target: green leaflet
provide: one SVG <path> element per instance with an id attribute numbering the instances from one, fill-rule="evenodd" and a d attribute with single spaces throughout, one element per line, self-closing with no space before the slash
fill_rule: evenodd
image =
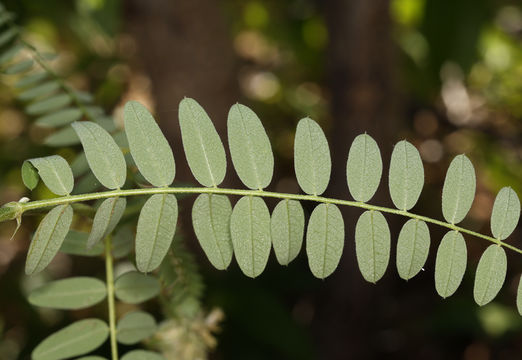
<path id="1" fill-rule="evenodd" d="M 74 181 L 72 171 L 66 160 L 57 155 L 26 160 L 32 164 L 38 171 L 38 175 L 40 176 L 47 187 L 56 195 L 69 195 L 73 189 Z M 25 170 L 27 172 L 27 166 Z M 34 179 L 32 179 L 32 180 L 34 184 Z"/>
<path id="2" fill-rule="evenodd" d="M 33 73 L 28 75 L 23 76 L 15 85 L 15 87 L 23 88 L 24 87 L 32 85 L 39 82 L 44 79 L 47 78 L 48 74 L 47 72 L 41 72 L 37 73 Z"/>
<path id="3" fill-rule="evenodd" d="M 118 189 L 122 187 L 125 182 L 126 176 L 126 165 L 124 157 L 120 149 L 110 134 L 97 124 L 92 122 L 84 121 L 82 122 L 76 122 L 71 125 L 76 132 L 81 141 L 90 167 L 93 173 L 103 186 L 110 189 Z"/>
<path id="4" fill-rule="evenodd" d="M 3 46 L 12 40 L 17 36 L 19 32 L 18 28 L 12 27 L 0 34 L 0 47 Z"/>
<path id="5" fill-rule="evenodd" d="M 42 127 L 48 127 L 52 128 L 61 126 L 69 124 L 75 121 L 80 120 L 83 114 L 81 110 L 76 108 L 66 108 L 40 117 L 35 120 L 35 124 Z"/>
<path id="6" fill-rule="evenodd" d="M 474 199 L 476 186 L 476 180 L 474 168 L 469 159 L 464 155 L 458 155 L 452 161 L 447 172 L 443 188 L 442 197 L 442 211 L 445 220 L 452 224 L 456 224 L 462 221 L 470 209 Z"/>
<path id="7" fill-rule="evenodd" d="M 521 275 L 517 289 L 516 301 L 517 309 L 520 315 L 522 315 L 522 277 Z"/>
<path id="8" fill-rule="evenodd" d="M 493 236 L 499 240 L 503 240 L 510 236 L 516 227 L 520 217 L 520 208 L 521 210 L 520 202 L 517 195 L 513 189 L 509 187 L 504 187 L 498 192 L 493 208 L 491 218 L 491 228 Z"/>
<path id="9" fill-rule="evenodd" d="M 278 261 L 281 265 L 287 265 L 296 258 L 301 248 L 303 240 L 305 220 L 303 209 L 299 201 L 284 199 L 279 202 L 273 211 L 271 219 L 271 234 L 273 247 Z"/>
<path id="10" fill-rule="evenodd" d="M 9 75 L 18 74 L 24 72 L 28 70 L 32 67 L 34 63 L 32 59 L 27 59 L 11 65 L 4 70 L 5 73 Z"/>
<path id="11" fill-rule="evenodd" d="M 394 204 L 398 209 L 407 211 L 411 209 L 417 202 L 422 190 L 424 182 L 424 170 L 421 158 L 417 149 L 409 142 L 403 140 L 396 144 L 392 153 L 389 174 L 389 188 L 391 197 Z"/>
<path id="12" fill-rule="evenodd" d="M 135 311 L 126 314 L 118 321 L 117 328 L 117 338 L 118 342 L 128 345 L 135 344 L 153 335 L 158 327 L 153 316 L 143 311 Z"/>
<path id="13" fill-rule="evenodd" d="M 424 221 L 414 219 L 410 219 L 405 223 L 400 232 L 397 245 L 397 256 L 396 254 L 397 269 L 400 277 L 405 280 L 408 280 L 415 276 L 423 267 L 427 259 L 430 246 L 430 235 L 428 227 Z"/>
<path id="14" fill-rule="evenodd" d="M 107 325 L 103 320 L 94 319 L 86 319 L 75 322 L 68 326 L 49 336 L 38 345 L 32 353 L 32 360 L 53 360 L 64 359 L 85 354 L 97 348 L 105 342 L 109 335 L 109 329 Z"/>
<path id="15" fill-rule="evenodd" d="M 218 269 L 223 270 L 227 268 L 232 260 L 233 250 L 230 232 L 230 219 L 232 212 L 232 207 L 227 196 L 211 194 L 200 194 L 195 201 L 192 210 L 192 221 L 195 233 L 201 246 L 212 265 Z"/>
<path id="16" fill-rule="evenodd" d="M 254 278 L 261 274 L 266 266 L 268 259 L 271 245 L 270 230 L 270 215 L 267 206 L 262 198 L 249 196 L 244 196 L 235 205 L 231 216 L 230 227 L 234 252 L 237 261 L 244 274 L 252 278 Z"/>
<path id="17" fill-rule="evenodd" d="M 97 304 L 105 298 L 107 293 L 105 283 L 99 279 L 87 277 L 73 277 L 65 279 L 53 281 L 42 286 L 32 291 L 27 299 L 32 305 L 57 309 L 82 309 Z"/>
<path id="18" fill-rule="evenodd" d="M 59 82 L 54 81 L 50 81 L 26 90 L 22 92 L 18 95 L 18 98 L 23 101 L 27 101 L 38 97 L 47 96 L 51 94 L 60 88 Z"/>
<path id="19" fill-rule="evenodd" d="M 37 185 L 39 181 L 39 179 L 38 170 L 28 161 L 24 161 L 24 162 L 21 169 L 22 179 L 24 184 L 29 190 L 33 190 Z"/>
<path id="20" fill-rule="evenodd" d="M 474 298 L 476 303 L 481 306 L 485 305 L 494 299 L 504 284 L 507 268 L 507 258 L 504 250 L 500 245 L 491 244 L 485 251 L 481 257 L 477 268 L 474 286 Z"/>
<path id="21" fill-rule="evenodd" d="M 126 198 L 109 198 L 104 200 L 98 208 L 95 215 L 91 231 L 87 243 L 87 248 L 92 248 L 97 243 L 109 235 L 114 229 L 120 220 L 126 208 Z"/>
<path id="22" fill-rule="evenodd" d="M 142 105 L 135 101 L 130 101 L 126 103 L 124 110 L 124 117 L 125 129 L 131 153 L 134 160 L 141 174 L 153 185 L 157 187 L 164 187 L 168 186 L 173 182 L 175 175 L 175 163 L 173 153 L 167 141 L 156 122 L 148 110 Z"/>
<path id="23" fill-rule="evenodd" d="M 4 52 L 0 54 L 0 66 L 6 64 L 12 60 L 24 47 L 23 45 L 19 44 L 13 44 L 9 49 Z"/>
<path id="24" fill-rule="evenodd" d="M 70 104 L 72 100 L 68 94 L 58 94 L 32 103 L 26 107 L 26 113 L 30 115 L 39 115 L 47 113 L 53 111 L 57 110 Z"/>
<path id="25" fill-rule="evenodd" d="M 76 360 L 107 360 L 107 359 L 100 356 L 86 356 L 84 357 L 83 357 L 75 359 Z"/>
<path id="26" fill-rule="evenodd" d="M 72 207 L 68 205 L 59 205 L 52 209 L 44 218 L 39 225 L 34 235 L 28 252 L 25 269 L 26 275 L 31 275 L 42 271 L 52 260 L 60 248 L 63 242 L 71 224 L 73 215 Z"/>
<path id="27" fill-rule="evenodd" d="M 310 195 L 321 195 L 326 189 L 330 180 L 331 168 L 331 163 L 330 152 L 327 140 L 320 126 L 313 120 L 309 118 L 305 118 L 300 120 L 297 126 L 294 145 L 294 155 L 295 171 L 298 182 L 303 191 Z"/>
<path id="28" fill-rule="evenodd" d="M 159 294 L 160 290 L 160 286 L 159 282 L 155 277 L 146 275 L 133 271 L 132 272 L 128 272 L 118 277 L 115 282 L 115 294 L 118 299 L 124 302 L 132 304 L 137 304 L 143 302 L 152 298 Z"/>
<path id="29" fill-rule="evenodd" d="M 44 143 L 45 145 L 53 147 L 62 147 L 75 145 L 80 143 L 80 140 L 73 128 L 70 126 L 66 126 L 64 127 L 45 138 Z"/>
<path id="30" fill-rule="evenodd" d="M 268 186 L 272 179 L 274 164 L 274 159 L 270 142 L 265 130 L 258 117 L 252 110 L 245 106 L 240 104 L 236 104 L 231 107 L 228 116 L 228 137 L 231 156 L 234 167 L 241 181 L 250 189 L 262 189 Z"/>
<path id="31" fill-rule="evenodd" d="M 369 210 L 364 212 L 357 221 L 355 235 L 356 251 L 356 255 L 359 268 L 364 279 L 369 282 L 374 283 L 381 279 L 385 272 L 389 262 L 390 252 L 390 233 L 387 221 L 383 215 L 378 211 Z"/>
<path id="32" fill-rule="evenodd" d="M 361 134 L 355 138 L 350 148 L 347 163 L 347 181 L 350 193 L 356 201 L 365 202 L 369 201 L 375 193 L 379 185 L 382 173 L 382 161 L 380 151 L 377 144 L 373 138 L 366 134 Z"/>
<path id="33" fill-rule="evenodd" d="M 70 230 L 66 236 L 64 240 L 60 249 L 60 252 L 72 255 L 83 256 L 100 256 L 104 251 L 104 244 L 100 242 L 95 245 L 89 249 L 87 247 L 87 241 L 89 234 L 85 232 L 82 232 L 74 230 Z"/>
<path id="34" fill-rule="evenodd" d="M 72 162 L 71 165 L 71 169 L 75 178 L 85 174 L 89 169 L 89 167 L 86 156 L 84 152 L 80 152 L 75 158 Z"/>
<path id="35" fill-rule="evenodd" d="M 165 358 L 160 354 L 155 352 L 143 350 L 134 350 L 125 354 L 121 359 L 122 360 L 165 360 Z"/>
<path id="36" fill-rule="evenodd" d="M 435 272 L 435 284 L 437 292 L 441 297 L 445 298 L 450 296 L 456 291 L 462 280 L 467 264 L 467 250 L 463 235 L 456 231 L 449 231 L 443 238 L 438 248 L 436 259 Z"/>
<path id="37" fill-rule="evenodd" d="M 211 120 L 203 108 L 194 100 L 190 98 L 185 98 L 180 102 L 179 109 L 179 118 L 183 145 L 189 166 L 197 181 L 207 187 L 215 187 L 223 181 L 226 171 L 226 156 L 223 144 Z"/>
<path id="38" fill-rule="evenodd" d="M 332 274 L 338 265 L 343 251 L 345 234 L 343 218 L 337 206 L 333 204 L 319 204 L 313 211 L 310 217 L 307 230 L 306 241 L 306 249 L 309 266 L 313 275 L 318 278 L 323 279 Z"/>
<path id="39" fill-rule="evenodd" d="M 155 194 L 150 197 L 144 205 L 140 213 L 137 226 L 136 243 L 136 263 L 138 270 L 145 273 L 150 272 L 158 267 L 165 256 L 172 242 L 176 228 L 178 213 L 177 201 L 174 195 L 170 194 Z"/>
<path id="40" fill-rule="evenodd" d="M 123 225 L 115 232 L 112 238 L 112 254 L 115 259 L 119 259 L 124 257 L 130 254 L 134 246 L 134 235 L 130 225 Z"/>

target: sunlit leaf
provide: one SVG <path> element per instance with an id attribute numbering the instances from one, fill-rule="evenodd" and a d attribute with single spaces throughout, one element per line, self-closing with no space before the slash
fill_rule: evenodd
<path id="1" fill-rule="evenodd" d="M 24 161 L 24 162 L 21 169 L 22 179 L 22 180 L 24 184 L 29 190 L 33 190 L 37 185 L 39 181 L 39 179 L 38 170 L 28 161 Z"/>
<path id="2" fill-rule="evenodd" d="M 217 186 L 223 181 L 226 171 L 226 156 L 223 144 L 211 120 L 203 108 L 194 100 L 190 98 L 185 98 L 180 102 L 179 109 L 179 118 L 183 145 L 189 166 L 197 181 L 207 187 Z"/>
<path id="3" fill-rule="evenodd" d="M 449 167 L 446 176 L 443 188 L 442 199 L 442 211 L 445 220 L 452 224 L 456 224 L 462 221 L 470 209 L 474 199 L 476 186 L 476 180 L 474 168 L 469 159 L 464 155 L 459 155 L 454 158 Z"/>
<path id="4" fill-rule="evenodd" d="M 59 82 L 54 81 L 47 82 L 21 92 L 18 96 L 19 99 L 25 101 L 44 96 L 48 96 L 60 88 Z"/>
<path id="5" fill-rule="evenodd" d="M 26 160 L 29 162 L 38 170 L 38 174 L 48 188 L 57 195 L 69 195 L 73 189 L 74 181 L 72 171 L 66 160 L 56 154 L 48 157 L 37 158 Z"/>
<path id="6" fill-rule="evenodd" d="M 394 148 L 392 153 L 389 174 L 389 187 L 391 198 L 396 208 L 403 210 L 409 210 L 415 205 L 421 193 L 424 182 L 424 170 L 421 158 L 417 149 L 409 142 L 404 140 L 397 143 Z"/>
<path id="7" fill-rule="evenodd" d="M 105 283 L 99 279 L 87 277 L 73 277 L 65 279 L 58 280 L 47 283 L 31 292 L 28 298 L 29 302 L 35 306 L 45 307 L 57 309 L 82 309 L 97 304 L 105 298 L 107 293 Z"/>
<path id="8" fill-rule="evenodd" d="M 520 216 L 521 205 L 518 196 L 512 188 L 508 187 L 504 187 L 498 193 L 494 203 L 491 218 L 491 228 L 493 236 L 499 240 L 503 240 L 510 236 L 516 227 L 518 223 Z"/>
<path id="9" fill-rule="evenodd" d="M 76 108 L 67 108 L 51 113 L 40 117 L 35 120 L 35 124 L 42 127 L 48 127 L 53 128 L 63 126 L 71 123 L 80 119 L 83 114 L 81 110 Z"/>
<path id="10" fill-rule="evenodd" d="M 62 147 L 75 145 L 80 143 L 80 140 L 73 128 L 70 126 L 66 126 L 53 133 L 44 139 L 44 144 L 48 146 L 55 147 Z"/>
<path id="11" fill-rule="evenodd" d="M 66 106 L 70 104 L 72 100 L 68 94 L 58 94 L 32 103 L 26 107 L 26 113 L 30 115 L 38 115 L 46 113 L 57 110 Z"/>
<path id="12" fill-rule="evenodd" d="M 33 360 L 51 360 L 64 359 L 85 354 L 101 346 L 107 339 L 109 335 L 109 329 L 107 325 L 104 321 L 97 319 L 85 319 L 73 323 L 66 327 L 51 335 L 41 342 L 34 350 L 31 355 Z"/>
<path id="13" fill-rule="evenodd" d="M 153 316 L 143 311 L 136 311 L 125 314 L 118 322 L 117 327 L 117 338 L 118 342 L 128 345 L 135 344 L 153 335 L 157 328 L 156 322 Z"/>
<path id="14" fill-rule="evenodd" d="M 136 244 L 136 262 L 138 270 L 142 272 L 150 272 L 158 267 L 166 254 L 172 242 L 176 228 L 178 213 L 177 201 L 174 195 L 170 194 L 155 194 L 149 198 L 141 210 L 137 225 Z"/>
<path id="15" fill-rule="evenodd" d="M 256 277 L 262 273 L 267 263 L 271 247 L 270 228 L 270 215 L 267 207 L 263 199 L 258 197 L 246 196 L 240 199 L 235 205 L 231 216 L 230 227 L 234 252 L 237 261 L 244 274 L 252 278 Z"/>
<path id="16" fill-rule="evenodd" d="M 375 193 L 379 185 L 382 173 L 382 161 L 380 151 L 377 144 L 373 138 L 366 134 L 361 134 L 355 138 L 350 148 L 347 163 L 347 181 L 350 193 L 356 201 L 365 202 L 369 201 Z"/>
<path id="17" fill-rule="evenodd" d="M 10 75 L 17 74 L 28 71 L 33 65 L 34 64 L 33 60 L 29 59 L 14 63 L 14 64 L 7 67 L 4 71 L 5 73 Z"/>
<path id="18" fill-rule="evenodd" d="M 143 302 L 152 298 L 159 294 L 160 290 L 160 285 L 158 280 L 154 276 L 146 275 L 133 271 L 124 274 L 117 278 L 115 284 L 115 294 L 118 299 L 124 302 L 132 304 L 137 304 Z"/>
<path id="19" fill-rule="evenodd" d="M 125 129 L 132 156 L 141 174 L 153 185 L 159 187 L 165 187 L 169 185 L 173 182 L 175 175 L 175 163 L 173 153 L 167 141 L 156 122 L 148 110 L 142 105 L 135 101 L 130 101 L 125 104 L 124 115 Z"/>
<path id="20" fill-rule="evenodd" d="M 271 232 L 272 242 L 278 262 L 282 265 L 287 265 L 296 258 L 301 248 L 303 240 L 305 222 L 303 209 L 299 201 L 284 199 L 279 202 L 273 211 L 271 219 Z"/>
<path id="21" fill-rule="evenodd" d="M 72 221 L 73 213 L 72 207 L 68 205 L 59 205 L 52 209 L 44 218 L 39 225 L 34 235 L 28 252 L 25 269 L 25 273 L 29 275 L 37 273 L 43 270 L 52 260 L 60 248 L 70 227 Z"/>
<path id="22" fill-rule="evenodd" d="M 507 259 L 505 251 L 501 246 L 493 244 L 487 248 L 481 257 L 477 268 L 474 286 L 474 298 L 476 303 L 481 306 L 485 305 L 494 299 L 504 284 L 507 268 Z"/>
<path id="23" fill-rule="evenodd" d="M 125 354 L 121 359 L 122 360 L 165 360 L 165 358 L 160 354 L 155 352 L 144 350 L 134 350 Z"/>
<path id="24" fill-rule="evenodd" d="M 228 137 L 231 156 L 234 167 L 241 181 L 250 189 L 262 189 L 268 186 L 271 181 L 273 175 L 274 159 L 270 142 L 264 128 L 256 114 L 246 106 L 240 104 L 236 104 L 231 107 L 228 116 Z"/>
<path id="25" fill-rule="evenodd" d="M 397 244 L 397 254 L 396 259 L 398 272 L 400 277 L 405 280 L 408 280 L 415 276 L 423 267 L 427 259 L 430 246 L 430 235 L 429 230 L 425 222 L 417 219 L 411 219 L 405 223 L 400 232 Z"/>
<path id="26" fill-rule="evenodd" d="M 192 221 L 195 233 L 203 250 L 214 267 L 220 270 L 226 269 L 232 260 L 233 250 L 230 232 L 230 219 L 232 212 L 232 207 L 227 196 L 211 194 L 201 194 L 195 200 L 192 211 Z"/>
<path id="27" fill-rule="evenodd" d="M 109 235 L 114 229 L 120 220 L 125 210 L 126 204 L 126 199 L 121 197 L 119 198 L 109 198 L 104 200 L 98 208 L 95 215 L 91 231 L 87 243 L 87 248 L 92 248 L 97 243 Z"/>
<path id="28" fill-rule="evenodd" d="M 89 165 L 94 174 L 103 186 L 110 189 L 118 189 L 122 187 L 126 178 L 126 164 L 122 152 L 109 133 L 93 122 L 84 121 L 82 122 L 76 122 L 71 125 L 81 140 Z"/>
<path id="29" fill-rule="evenodd" d="M 443 238 L 438 248 L 435 267 L 435 284 L 437 292 L 441 297 L 445 298 L 450 296 L 456 291 L 462 280 L 467 264 L 467 251 L 465 241 L 462 235 L 456 231 L 449 231 Z"/>
<path id="30" fill-rule="evenodd" d="M 100 256 L 104 251 L 104 244 L 100 242 L 95 245 L 89 249 L 87 247 L 88 233 L 74 230 L 70 230 L 66 236 L 64 240 L 60 249 L 60 252 L 72 255 L 83 256 Z"/>
<path id="31" fill-rule="evenodd" d="M 356 252 L 356 256 L 359 268 L 365 280 L 372 283 L 376 283 L 384 275 L 388 265 L 390 256 L 390 233 L 387 221 L 383 215 L 378 211 L 369 210 L 364 212 L 357 221 L 355 234 Z"/>

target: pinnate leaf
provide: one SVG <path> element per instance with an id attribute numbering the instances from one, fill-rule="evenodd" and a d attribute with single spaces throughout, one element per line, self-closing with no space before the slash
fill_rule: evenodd
<path id="1" fill-rule="evenodd" d="M 366 134 L 361 134 L 355 138 L 350 148 L 347 163 L 347 180 L 350 193 L 356 201 L 365 202 L 369 201 L 375 193 L 379 185 L 382 174 L 382 161 L 380 151 L 377 144 L 373 138 Z"/>
<path id="2" fill-rule="evenodd" d="M 157 327 L 154 317 L 146 312 L 140 311 L 136 311 L 125 314 L 118 322 L 117 327 L 117 338 L 118 342 L 128 345 L 137 343 L 153 335 Z"/>
<path id="3" fill-rule="evenodd" d="M 195 200 L 192 211 L 192 221 L 195 233 L 203 250 L 214 267 L 220 270 L 226 269 L 229 265 L 232 259 L 233 249 L 230 231 L 230 220 L 232 212 L 232 207 L 227 196 L 212 194 L 201 194 Z"/>
<path id="4" fill-rule="evenodd" d="M 262 273 L 267 263 L 270 251 L 271 244 L 270 231 L 270 215 L 267 206 L 262 198 L 249 196 L 244 196 L 235 205 L 231 216 L 230 229 L 235 257 L 240 267 L 244 274 L 252 278 L 256 277 Z"/>
<path id="5" fill-rule="evenodd" d="M 520 211 L 521 207 L 519 199 L 517 195 L 513 189 L 509 187 L 504 187 L 498 193 L 494 203 L 491 218 L 491 228 L 493 236 L 499 240 L 503 240 L 510 236 L 516 227 L 520 217 Z"/>
<path id="6" fill-rule="evenodd" d="M 179 118 L 183 145 L 189 166 L 197 181 L 207 187 L 214 187 L 218 185 L 223 181 L 226 171 L 226 156 L 223 144 L 211 120 L 203 108 L 194 100 L 190 98 L 185 98 L 180 102 L 179 109 Z"/>
<path id="7" fill-rule="evenodd" d="M 245 106 L 240 104 L 236 104 L 231 107 L 228 116 L 228 137 L 231 156 L 234 167 L 241 181 L 250 189 L 262 189 L 268 186 L 271 181 L 273 175 L 274 159 L 269 139 L 261 122 L 257 116 L 252 110 Z"/>
<path id="8" fill-rule="evenodd" d="M 168 186 L 173 182 L 175 175 L 175 162 L 172 150 L 167 141 L 153 117 L 147 109 L 137 101 L 128 101 L 124 108 L 124 116 L 125 130 L 132 156 L 139 170 L 146 180 L 156 187 L 164 187 Z"/>
<path id="9" fill-rule="evenodd" d="M 69 195 L 73 189 L 74 181 L 72 171 L 67 161 L 60 156 L 56 155 L 45 157 L 26 160 L 29 162 L 38 170 L 38 174 L 42 179 L 45 184 L 51 191 L 57 195 Z"/>
<path id="10" fill-rule="evenodd" d="M 474 298 L 476 303 L 481 306 L 485 305 L 494 299 L 504 284 L 507 268 L 507 259 L 505 251 L 501 246 L 493 244 L 488 247 L 482 255 L 477 268 L 474 286 Z"/>
<path id="11" fill-rule="evenodd" d="M 28 252 L 25 269 L 26 274 L 30 275 L 42 271 L 52 260 L 60 248 L 69 230 L 72 221 L 73 213 L 72 207 L 68 205 L 59 205 L 52 209 L 44 218 L 39 225 L 34 235 Z"/>
<path id="12" fill-rule="evenodd" d="M 397 246 L 397 256 L 396 260 L 397 264 L 397 269 L 400 277 L 405 280 L 408 280 L 415 276 L 423 267 L 427 259 L 430 246 L 430 235 L 428 227 L 424 221 L 415 219 L 410 219 L 402 228 L 399 235 Z"/>
<path id="13" fill-rule="evenodd" d="M 91 231 L 87 243 L 87 247 L 91 248 L 101 240 L 108 236 L 114 229 L 123 215 L 126 207 L 126 198 L 108 198 L 103 201 L 98 208 L 95 215 Z"/>
<path id="14" fill-rule="evenodd" d="M 456 231 L 449 231 L 443 238 L 438 248 L 435 267 L 435 284 L 437 292 L 441 297 L 445 298 L 450 296 L 456 291 L 462 280 L 467 264 L 467 251 L 465 241 L 462 235 Z"/>
<path id="15" fill-rule="evenodd" d="M 158 280 L 152 276 L 143 274 L 133 271 L 121 275 L 116 279 L 115 286 L 115 294 L 118 299 L 124 302 L 132 304 L 137 304 L 143 302 L 152 298 L 159 294 L 160 290 L 160 285 Z"/>
<path id="16" fill-rule="evenodd" d="M 272 242 L 278 262 L 282 265 L 287 265 L 296 258 L 301 248 L 303 240 L 305 220 L 303 209 L 299 201 L 284 199 L 279 202 L 273 211 L 271 219 L 271 232 Z"/>
<path id="17" fill-rule="evenodd" d="M 458 155 L 452 161 L 447 172 L 443 188 L 442 199 L 442 207 L 443 215 L 446 221 L 452 224 L 456 224 L 462 221 L 470 209 L 474 199 L 476 186 L 476 180 L 474 168 L 469 159 L 464 155 Z"/>

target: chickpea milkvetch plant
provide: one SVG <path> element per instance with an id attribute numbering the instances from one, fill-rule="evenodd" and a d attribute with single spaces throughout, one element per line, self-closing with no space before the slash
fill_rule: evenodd
<path id="1" fill-rule="evenodd" d="M 32 291 L 28 299 L 33 305 L 66 310 L 86 308 L 107 299 L 108 321 L 92 318 L 77 321 L 44 339 L 32 352 L 33 360 L 47 360 L 80 357 L 85 360 L 104 359 L 87 355 L 109 340 L 112 360 L 119 359 L 118 344 L 131 345 L 145 341 L 159 331 L 154 316 L 140 310 L 116 318 L 115 301 L 138 304 L 155 297 L 162 297 L 168 310 L 175 313 L 190 313 L 193 319 L 198 317 L 197 301 L 201 293 L 201 283 L 189 255 L 175 235 L 178 216 L 178 196 L 197 195 L 192 210 L 192 222 L 198 241 L 212 265 L 220 270 L 227 269 L 234 257 L 245 276 L 258 277 L 265 269 L 272 247 L 280 265 L 287 265 L 300 253 L 304 241 L 310 269 L 315 278 L 324 279 L 334 272 L 342 255 L 346 233 L 339 205 L 364 209 L 355 227 L 356 262 L 364 279 L 372 283 L 379 281 L 387 270 L 390 259 L 391 237 L 385 213 L 408 217 L 398 236 L 396 266 L 400 277 L 407 280 L 419 273 L 427 259 L 431 240 L 428 223 L 449 229 L 436 250 L 435 289 L 442 298 L 451 296 L 459 287 L 467 265 L 467 252 L 464 234 L 490 241 L 477 266 L 473 297 L 478 305 L 486 305 L 498 294 L 505 280 L 507 268 L 505 248 L 522 253 L 519 249 L 505 242 L 518 224 L 521 203 L 513 190 L 507 186 L 497 194 L 491 217 L 491 236 L 469 230 L 457 225 L 465 218 L 474 200 L 476 181 L 473 165 L 465 155 L 456 156 L 449 166 L 442 191 L 442 221 L 409 212 L 419 199 L 424 183 L 424 171 L 419 151 L 405 139 L 395 145 L 390 161 L 389 190 L 395 209 L 369 204 L 381 181 L 383 165 L 378 145 L 368 133 L 357 136 L 350 147 L 346 168 L 347 188 L 353 200 L 322 197 L 330 180 L 331 160 L 328 142 L 320 126 L 311 118 L 304 118 L 297 125 L 294 146 L 294 164 L 297 182 L 305 194 L 294 194 L 265 191 L 273 177 L 274 159 L 269 139 L 260 120 L 252 110 L 241 104 L 233 104 L 228 115 L 228 141 L 233 167 L 246 189 L 220 188 L 227 170 L 226 153 L 221 139 L 206 112 L 194 99 L 184 98 L 179 105 L 179 122 L 186 159 L 199 187 L 172 187 L 176 171 L 173 152 L 149 110 L 136 101 L 129 101 L 124 108 L 124 130 L 117 129 L 102 111 L 91 104 L 91 98 L 70 88 L 46 66 L 45 60 L 36 50 L 17 38 L 16 27 L 5 26 L 13 17 L 0 7 L 0 47 L 0 62 L 6 74 L 22 74 L 20 99 L 28 102 L 26 113 L 38 116 L 37 123 L 59 129 L 45 141 L 52 146 L 81 144 L 84 150 L 71 165 L 63 158 L 56 155 L 26 160 L 21 166 L 23 183 L 31 190 L 41 181 L 58 197 L 42 200 L 12 202 L 0 207 L 0 221 L 15 220 L 19 223 L 25 213 L 46 212 L 33 236 L 27 256 L 25 271 L 30 276 L 44 270 L 58 252 L 87 256 L 105 256 L 106 281 L 91 277 L 76 277 L 52 281 Z M 84 209 L 78 203 L 94 203 L 95 211 L 90 234 L 70 229 L 75 215 L 83 216 Z M 134 248 L 136 270 L 114 278 L 114 261 L 131 253 Z M 123 355 L 122 360 L 162 359 L 160 352 L 136 348 Z M 139 212 L 135 234 L 127 222 L 120 225 L 131 207 L 127 203 L 145 197 L 145 202 L 134 202 L 132 208 Z M 95 178 L 107 191 L 93 192 L 74 177 Z M 317 202 L 307 223 L 301 201 Z M 280 199 L 271 215 L 264 198 Z M 522 312 L 522 289 L 518 287 L 517 308 Z M 31 59 L 17 57 L 22 49 L 29 50 Z M 239 196 L 233 207 L 229 196 Z M 36 61 L 40 70 L 32 71 Z"/>

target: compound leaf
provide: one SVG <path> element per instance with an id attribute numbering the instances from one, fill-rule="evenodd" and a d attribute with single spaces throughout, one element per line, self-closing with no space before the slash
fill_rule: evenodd
<path id="1" fill-rule="evenodd" d="M 47 157 L 37 158 L 26 160 L 32 164 L 38 171 L 38 175 L 40 176 L 47 187 L 56 195 L 69 195 L 73 189 L 74 184 L 74 180 L 71 168 L 65 159 L 57 155 L 53 155 Z"/>
<path id="2" fill-rule="evenodd" d="M 194 100 L 190 98 L 185 98 L 180 102 L 179 109 L 179 118 L 183 145 L 189 166 L 197 181 L 207 187 L 215 187 L 223 181 L 226 171 L 226 156 L 223 144 L 211 120 L 203 108 Z"/>
<path id="3" fill-rule="evenodd" d="M 143 302 L 152 298 L 159 294 L 160 290 L 160 284 L 156 277 L 146 275 L 135 271 L 131 271 L 123 274 L 116 279 L 115 284 L 115 294 L 118 299 L 124 302 L 132 304 L 137 304 Z"/>
<path id="4" fill-rule="evenodd" d="M 375 193 L 379 185 L 382 173 L 382 161 L 380 151 L 377 144 L 373 138 L 366 134 L 361 134 L 355 138 L 350 148 L 347 163 L 347 181 L 350 193 L 356 201 L 365 202 L 369 201 Z"/>
<path id="5" fill-rule="evenodd" d="M 108 198 L 103 201 L 98 208 L 95 215 L 91 231 L 87 243 L 87 247 L 91 248 L 101 240 L 103 239 L 112 232 L 122 217 L 126 207 L 126 198 Z"/>
<path id="6" fill-rule="evenodd" d="M 231 156 L 234 167 L 241 181 L 250 189 L 262 189 L 268 186 L 273 176 L 274 159 L 269 139 L 262 124 L 257 116 L 252 110 L 245 106 L 240 104 L 236 104 L 231 107 L 228 116 L 228 137 Z"/>
<path id="7" fill-rule="evenodd" d="M 396 254 L 397 269 L 400 277 L 405 280 L 408 280 L 415 276 L 423 267 L 427 259 L 430 246 L 430 235 L 428 227 L 424 221 L 415 219 L 411 219 L 405 223 L 400 232 L 397 245 L 397 256 Z"/>
<path id="8" fill-rule="evenodd" d="M 467 251 L 465 241 L 462 235 L 456 231 L 449 231 L 443 238 L 438 248 L 435 267 L 435 284 L 437 292 L 441 297 L 445 298 L 450 296 L 456 291 L 462 280 L 467 264 Z"/>
<path id="9" fill-rule="evenodd" d="M 498 193 L 494 203 L 491 218 L 491 230 L 494 237 L 500 240 L 503 240 L 510 236 L 519 222 L 521 205 L 517 195 L 513 189 L 509 187 L 504 187 Z"/>
<path id="10" fill-rule="evenodd" d="M 476 303 L 481 306 L 485 305 L 494 299 L 504 284 L 507 268 L 507 259 L 505 251 L 501 246 L 493 244 L 487 248 L 481 257 L 477 268 L 474 286 L 474 298 Z"/>
<path id="11" fill-rule="evenodd" d="M 417 149 L 409 142 L 404 140 L 397 143 L 394 148 L 392 153 L 389 174 L 389 187 L 391 198 L 396 208 L 403 210 L 409 210 L 415 205 L 421 193 L 424 182 L 424 170 L 421 158 Z"/>
<path id="12" fill-rule="evenodd" d="M 449 167 L 446 176 L 443 188 L 442 199 L 442 209 L 443 215 L 446 221 L 452 224 L 456 224 L 462 221 L 470 209 L 474 199 L 476 186 L 476 180 L 474 168 L 469 159 L 464 155 L 459 155 L 454 158 Z"/>
<path id="13" fill-rule="evenodd" d="M 303 209 L 299 201 L 284 199 L 277 204 L 273 211 L 271 219 L 271 234 L 273 247 L 278 261 L 281 265 L 287 265 L 296 258 L 301 248 L 303 240 L 305 220 Z"/>
<path id="14" fill-rule="evenodd" d="M 148 313 L 141 311 L 135 311 L 126 314 L 118 321 L 117 328 L 117 341 L 123 344 L 128 345 L 135 344 L 153 335 L 157 328 L 156 322 L 153 316 Z"/>
<path id="15" fill-rule="evenodd" d="M 270 251 L 271 244 L 270 233 L 270 215 L 267 207 L 263 199 L 258 197 L 244 196 L 235 205 L 231 215 L 230 228 L 234 252 L 237 261 L 244 274 L 252 278 L 256 277 L 262 273 L 267 263 Z"/>

